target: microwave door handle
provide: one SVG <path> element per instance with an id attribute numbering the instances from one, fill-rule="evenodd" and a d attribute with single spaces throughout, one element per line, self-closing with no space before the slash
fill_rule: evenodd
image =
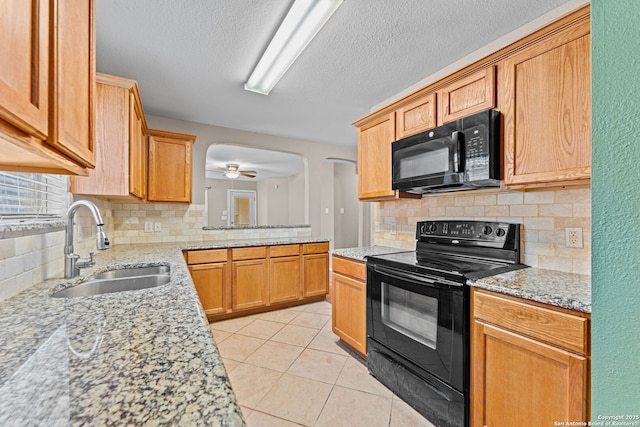
<path id="1" fill-rule="evenodd" d="M 462 165 L 463 160 L 462 155 L 462 141 L 459 134 L 459 131 L 454 131 L 451 136 L 453 144 L 454 142 L 456 149 L 453 160 L 454 166 L 454 172 L 461 172 L 463 168 Z"/>

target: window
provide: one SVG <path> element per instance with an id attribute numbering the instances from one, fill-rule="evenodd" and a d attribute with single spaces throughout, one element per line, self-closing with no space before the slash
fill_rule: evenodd
<path id="1" fill-rule="evenodd" d="M 57 175 L 30 173 L 17 173 L 0 171 L 0 222 L 12 222 L 30 220 L 49 220 L 62 218 L 66 212 L 69 204 L 68 179 L 67 175 Z"/>

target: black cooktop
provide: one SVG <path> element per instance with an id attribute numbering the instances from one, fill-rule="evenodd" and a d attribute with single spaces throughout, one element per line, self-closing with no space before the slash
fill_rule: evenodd
<path id="1" fill-rule="evenodd" d="M 527 267 L 525 265 L 494 261 L 463 256 L 459 256 L 447 254 L 429 253 L 419 253 L 415 251 L 409 251 L 369 257 L 366 260 L 379 264 L 405 270 L 409 269 L 416 272 L 421 272 L 425 274 L 463 276 L 468 279 L 476 279 L 502 273 Z"/>

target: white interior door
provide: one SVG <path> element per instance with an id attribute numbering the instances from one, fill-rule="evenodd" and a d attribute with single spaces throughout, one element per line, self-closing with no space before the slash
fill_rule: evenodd
<path id="1" fill-rule="evenodd" d="M 256 226 L 256 191 L 252 190 L 228 190 L 228 225 L 235 226 Z"/>

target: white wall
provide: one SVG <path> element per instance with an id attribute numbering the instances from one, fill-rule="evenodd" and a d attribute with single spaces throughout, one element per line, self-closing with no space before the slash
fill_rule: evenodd
<path id="1" fill-rule="evenodd" d="M 307 141 L 268 135 L 204 124 L 148 115 L 147 120 L 149 127 L 193 134 L 197 136 L 193 149 L 193 204 L 204 204 L 206 150 L 213 144 L 227 144 L 274 150 L 298 154 L 303 157 L 306 165 L 305 218 L 303 222 L 311 225 L 313 236 L 331 238 L 333 233 L 333 213 L 332 208 L 327 214 L 323 208 L 333 206 L 333 168 L 323 163 L 327 157 L 337 157 L 353 160 L 357 159 L 356 133 L 354 128 L 354 143 L 353 148 L 314 143 Z"/>
<path id="2" fill-rule="evenodd" d="M 351 165 L 336 163 L 334 166 L 334 249 L 345 248 L 358 246 L 359 204 L 357 190 L 357 176 L 355 172 L 355 166 Z"/>

